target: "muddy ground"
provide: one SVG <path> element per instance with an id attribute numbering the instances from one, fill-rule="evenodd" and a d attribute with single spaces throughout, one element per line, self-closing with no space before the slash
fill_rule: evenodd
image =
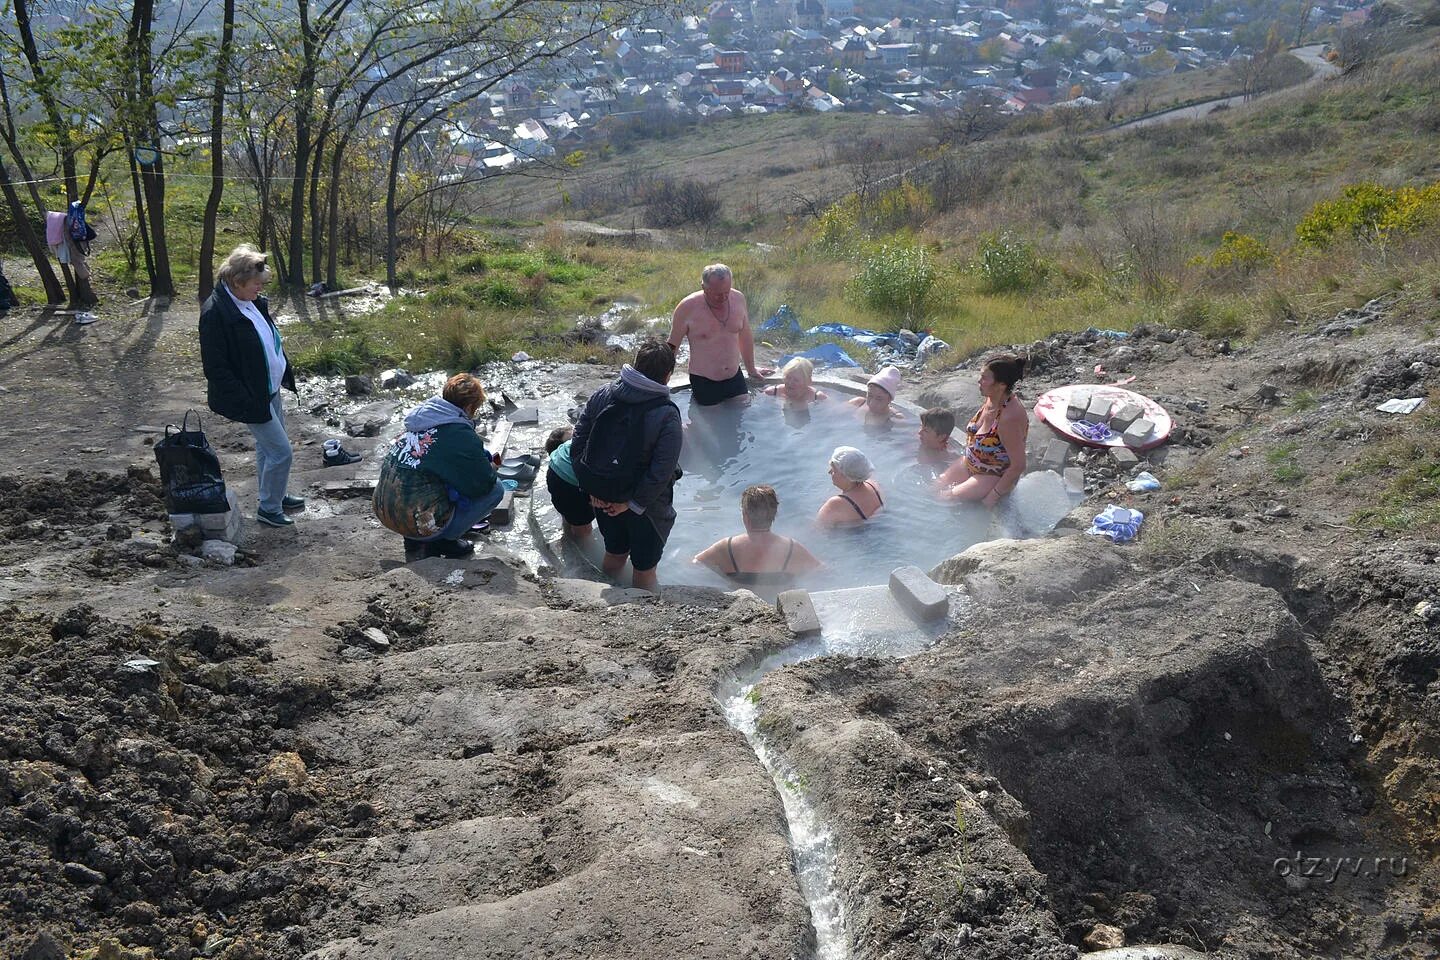
<path id="1" fill-rule="evenodd" d="M 33 311 L 0 316 L 0 436 L 11 451 L 0 490 L 0 956 L 275 958 L 808 956 L 813 941 L 773 783 L 713 699 L 718 683 L 790 641 L 776 614 L 747 595 L 670 588 L 658 600 L 536 569 L 499 533 L 470 561 L 402 565 L 399 545 L 368 516 L 367 502 L 319 486 L 372 468 L 321 469 L 317 442 L 346 426 L 313 385 L 290 422 L 298 453 L 292 488 L 311 498 L 295 529 L 250 528 L 240 566 L 214 567 L 172 547 L 150 451 L 160 426 L 203 404 L 191 311 L 115 308 L 87 328 Z M 1436 849 L 1440 796 L 1440 547 L 1404 529 L 1377 534 L 1352 516 L 1390 478 L 1362 463 L 1366 450 L 1434 429 L 1424 417 L 1375 413 L 1380 399 L 1426 395 L 1440 377 L 1433 294 L 1403 292 L 1375 306 L 1355 332 L 1316 333 L 1334 318 L 1316 318 L 1249 346 L 1155 328 L 1118 342 L 1079 333 L 1024 346 L 1036 360 L 1028 396 L 1057 383 L 1128 377 L 1177 416 L 1175 439 L 1144 463 L 1166 486 L 1133 496 L 1107 461 L 1085 462 L 1089 498 L 1052 540 L 978 546 L 935 571 L 978 602 L 931 651 L 903 661 L 826 658 L 774 673 L 760 685 L 761 721 L 834 831 L 855 957 L 1064 957 L 1123 944 L 1168 944 L 1168 955 L 1430 957 L 1440 952 Z M 247 511 L 253 509 L 253 450 L 246 430 L 208 417 L 206 425 Z M 562 410 L 595 373 L 535 366 L 506 386 Z M 1077 530 L 1112 500 L 1148 513 L 1141 542 L 1113 548 Z M 908 383 L 906 399 L 972 409 L 974 366 Z"/>

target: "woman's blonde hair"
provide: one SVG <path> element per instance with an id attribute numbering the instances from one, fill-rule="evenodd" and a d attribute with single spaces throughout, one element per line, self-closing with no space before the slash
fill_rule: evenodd
<path id="1" fill-rule="evenodd" d="M 448 379 L 442 391 L 442 399 L 472 414 L 485 399 L 485 393 L 479 380 L 467 371 L 453 375 Z"/>
<path id="2" fill-rule="evenodd" d="M 813 381 L 813 365 L 812 361 L 804 357 L 794 357 L 782 367 L 782 377 L 789 374 L 793 370 L 797 370 L 803 373 L 807 384 Z"/>
<path id="3" fill-rule="evenodd" d="M 229 287 L 250 282 L 257 277 L 269 278 L 268 254 L 260 251 L 251 244 L 241 244 L 232 250 L 221 264 L 217 272 L 217 280 Z"/>

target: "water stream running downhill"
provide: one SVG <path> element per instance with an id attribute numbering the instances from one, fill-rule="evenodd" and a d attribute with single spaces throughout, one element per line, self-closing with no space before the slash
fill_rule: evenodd
<path id="1" fill-rule="evenodd" d="M 824 628 L 818 637 L 803 640 L 761 660 L 753 669 L 733 678 L 716 692 L 726 720 L 745 737 L 760 762 L 771 776 L 783 806 L 799 888 L 809 907 L 816 940 L 815 960 L 849 960 L 852 946 L 846 924 L 845 902 L 836 880 L 837 843 L 834 834 L 804 793 L 803 780 L 781 753 L 771 748 L 758 728 L 763 706 L 755 689 L 766 676 L 785 667 L 830 655 L 872 658 L 905 658 L 927 649 L 948 628 L 950 617 L 928 625 L 917 625 L 908 619 L 883 588 L 859 588 L 811 595 Z M 951 618 L 964 598 L 951 596 Z"/>

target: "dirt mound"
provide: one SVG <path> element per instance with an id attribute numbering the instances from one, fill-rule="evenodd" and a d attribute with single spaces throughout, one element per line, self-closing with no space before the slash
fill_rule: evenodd
<path id="1" fill-rule="evenodd" d="M 167 518 L 159 480 L 146 468 L 131 467 L 124 474 L 70 470 L 62 480 L 46 477 L 0 476 L 0 543 L 57 539 L 66 532 L 98 524 L 161 522 Z"/>
<path id="2" fill-rule="evenodd" d="M 283 929 L 313 915 L 326 895 L 297 854 L 341 817 L 323 779 L 306 771 L 307 746 L 293 733 L 294 724 L 331 702 L 330 684 L 312 678 L 272 676 L 266 644 L 205 626 L 173 632 L 149 622 L 134 626 L 108 621 L 81 604 L 52 619 L 8 609 L 0 641 L 0 807 L 0 832 L 8 839 L 0 858 L 0 954 L 17 956 L 39 930 L 82 947 L 109 935 L 176 960 L 197 955 L 287 957 L 299 955 Z M 231 926 L 247 935 L 226 947 Z"/>

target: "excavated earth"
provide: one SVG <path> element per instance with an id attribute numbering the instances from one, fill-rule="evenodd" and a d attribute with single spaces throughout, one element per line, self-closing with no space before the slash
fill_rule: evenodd
<path id="1" fill-rule="evenodd" d="M 131 308 L 84 328 L 33 311 L 0 316 L 0 435 L 12 451 L 0 484 L 0 957 L 128 958 L 809 957 L 816 947 L 774 784 L 715 701 L 722 684 L 792 642 L 775 611 L 747 593 L 668 587 L 660 597 L 555 575 L 499 531 L 469 560 L 401 564 L 399 544 L 370 518 L 367 501 L 323 485 L 373 468 L 320 469 L 318 443 L 345 426 L 344 399 L 332 384 L 310 383 L 290 428 L 298 450 L 293 488 L 311 499 L 293 530 L 252 529 L 235 566 L 213 566 L 172 543 L 150 450 L 162 425 L 203 404 L 192 311 Z M 933 571 L 975 600 L 931 649 L 904 660 L 825 657 L 770 673 L 756 689 L 760 729 L 834 834 L 837 884 L 855 958 L 1060 958 L 1130 945 L 1160 945 L 1145 956 L 1422 958 L 1440 955 L 1440 562 L 1440 546 L 1406 530 L 1376 536 L 1352 517 L 1385 474 L 1353 480 L 1359 450 L 1435 429 L 1434 420 L 1374 412 L 1380 399 L 1427 395 L 1440 381 L 1434 293 L 1400 293 L 1326 335 L 1331 316 L 1245 346 L 1147 328 L 1120 342 L 1078 333 L 1024 346 L 1036 360 L 1027 395 L 1066 381 L 1127 376 L 1177 416 L 1174 440 L 1144 462 L 1165 487 L 1132 496 L 1118 467 L 1086 457 L 1087 500 L 1048 540 L 979 544 Z M 483 372 L 516 399 L 560 410 L 603 378 L 605 367 L 537 364 Z M 245 508 L 253 509 L 253 447 L 245 429 L 207 417 L 206 426 Z M 906 399 L 973 408 L 974 361 L 914 379 Z M 1146 511 L 1140 542 L 1116 547 L 1079 531 L 1107 501 Z"/>

